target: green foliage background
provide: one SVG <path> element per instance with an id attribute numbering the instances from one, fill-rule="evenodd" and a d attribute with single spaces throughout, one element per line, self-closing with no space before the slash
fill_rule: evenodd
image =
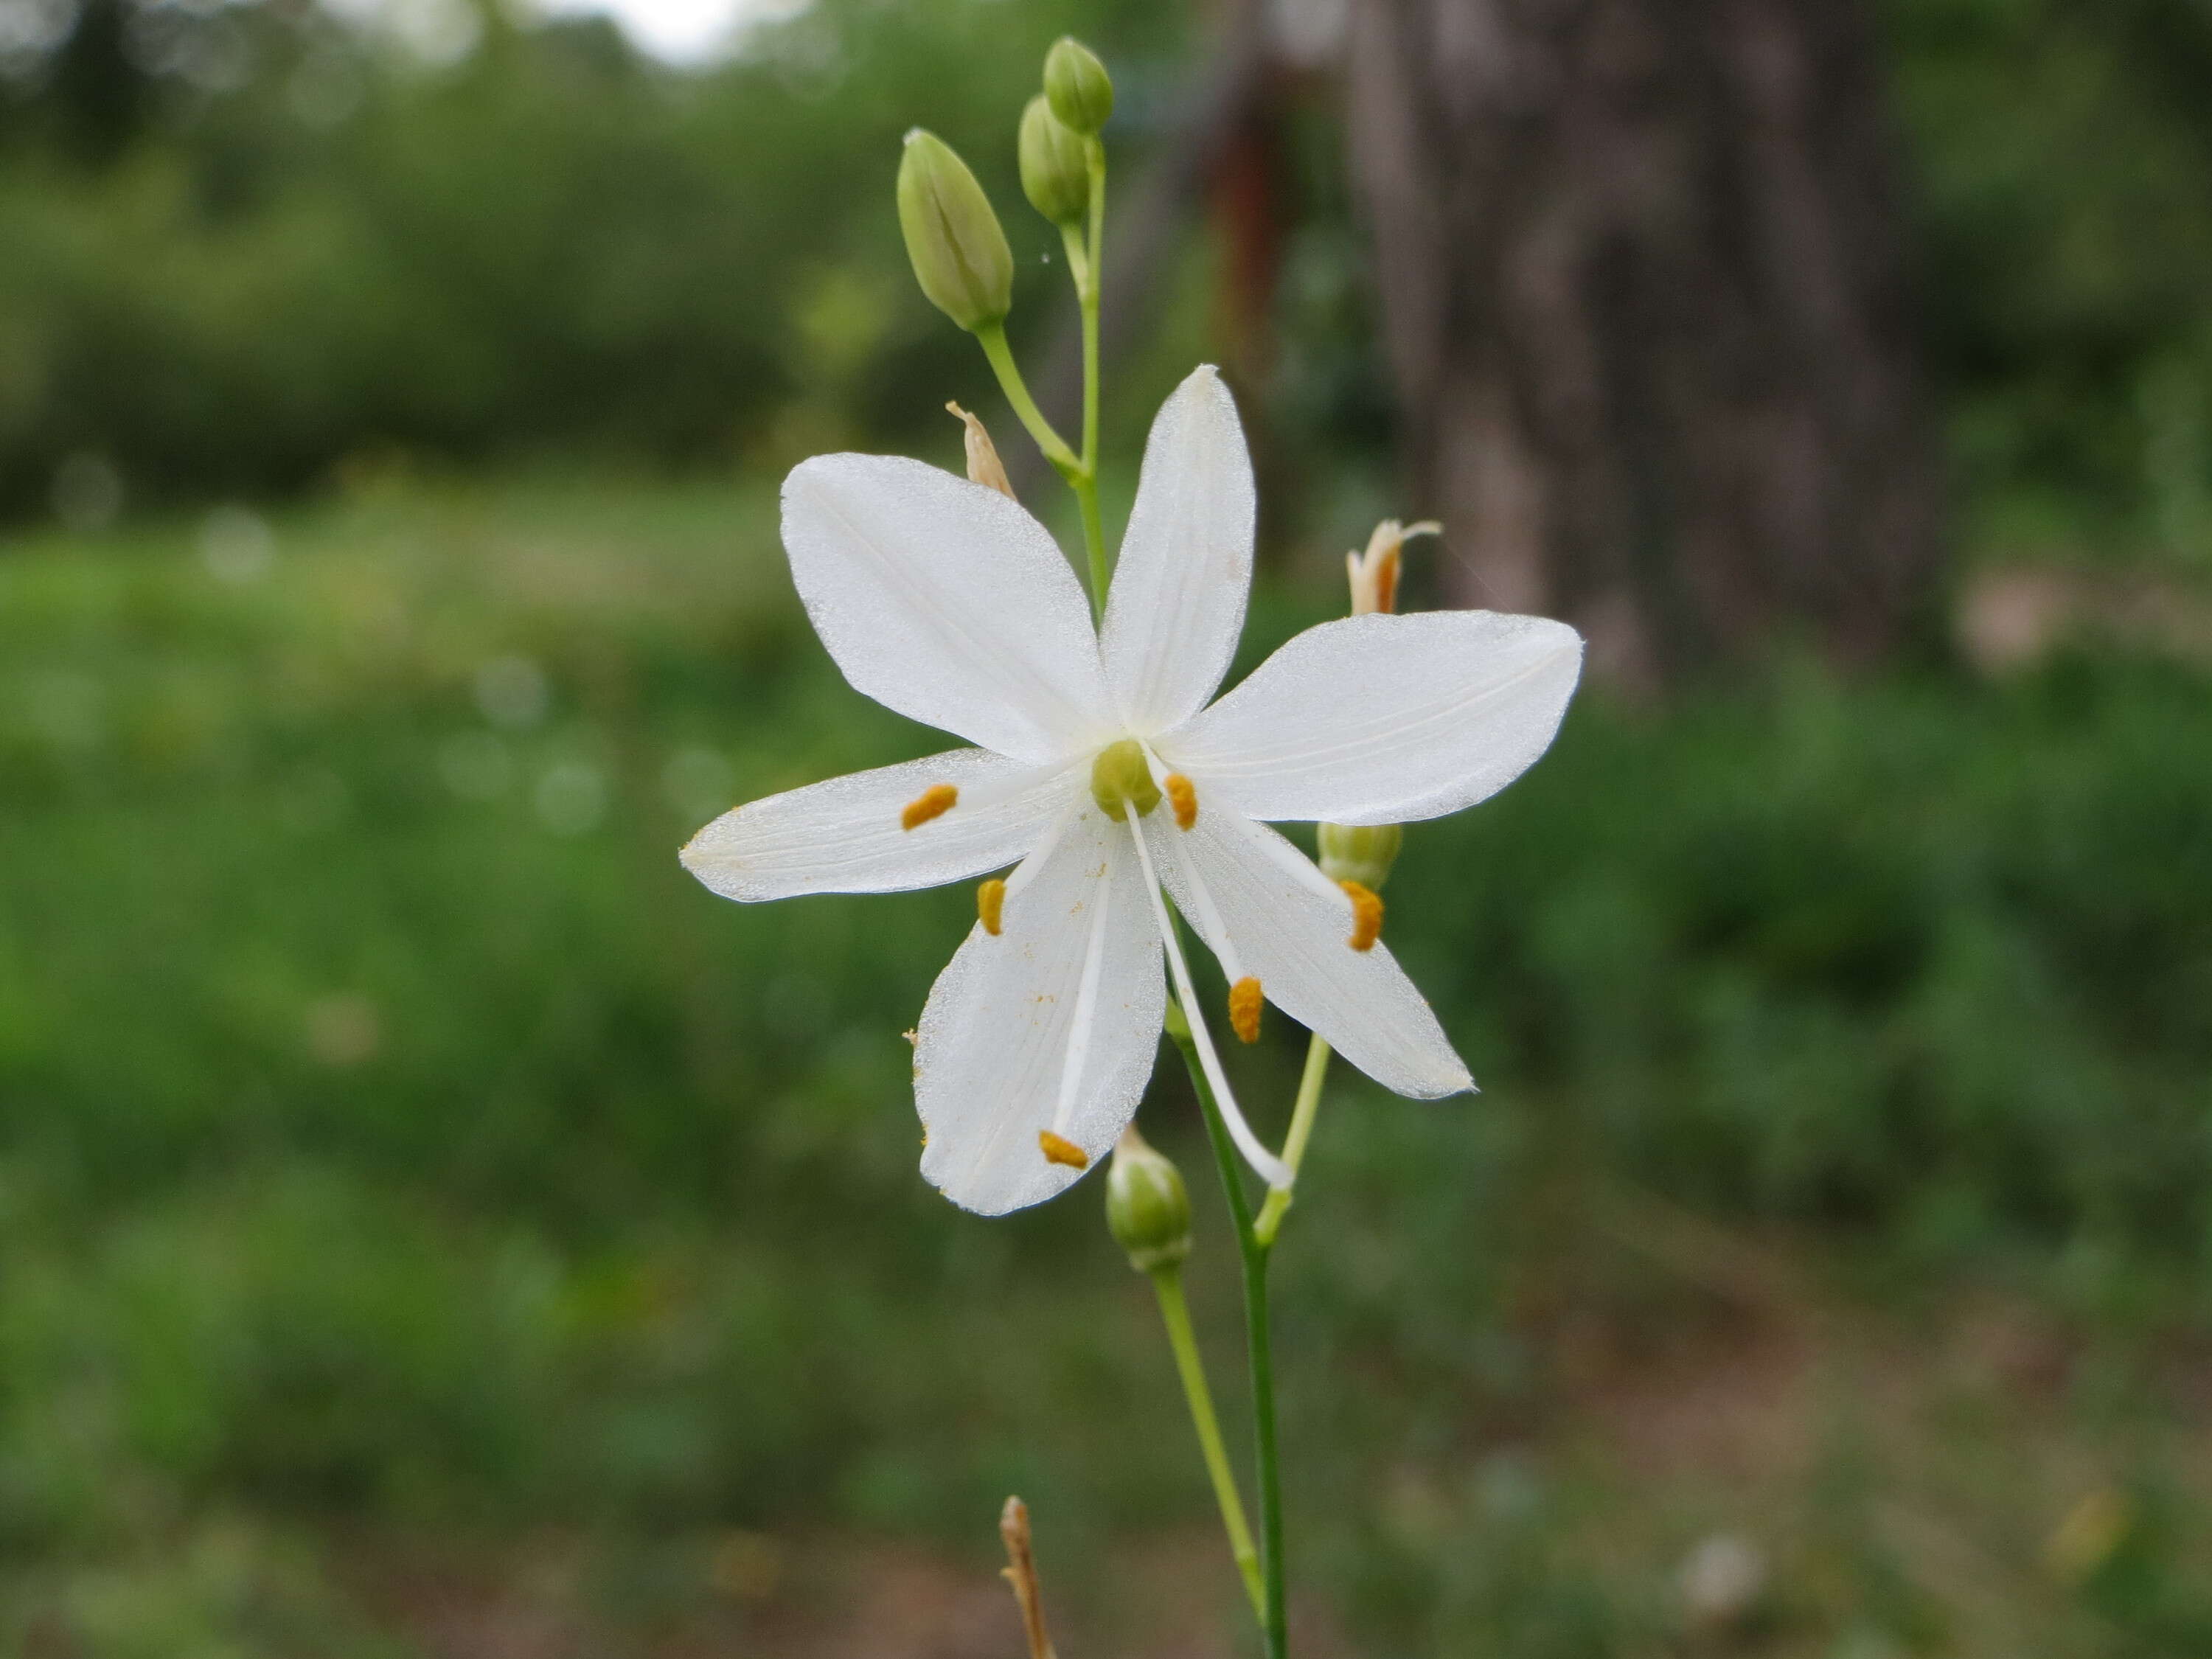
<path id="1" fill-rule="evenodd" d="M 727 802 L 936 746 L 842 686 L 798 615 L 774 538 L 775 481 L 799 454 L 852 442 L 955 459 L 945 395 L 995 411 L 973 353 L 910 291 L 889 204 L 898 132 L 920 119 L 962 147 L 1008 210 L 1034 349 L 1060 273 L 1012 184 L 1012 124 L 1048 40 L 1079 26 L 1123 70 L 1125 178 L 1168 129 L 1193 48 L 1168 5 L 822 1 L 725 66 L 684 76 L 639 62 L 603 25 L 479 22 L 475 48 L 443 65 L 278 6 L 122 12 L 0 80 L 0 1653 L 188 1656 L 444 1653 L 421 1629 L 436 1571 L 527 1579 L 581 1653 L 804 1651 L 716 1565 L 738 1540 L 925 1539 L 988 1584 L 988 1520 L 1009 1489 L 1028 1496 L 1083 1651 L 1114 1651 L 1132 1540 L 1195 1540 L 1209 1630 L 1238 1618 L 1145 1297 L 1097 1225 L 1094 1190 L 1000 1224 L 961 1218 L 918 1183 L 902 1031 L 966 919 L 966 892 L 722 906 L 681 875 L 672 849 Z M 1545 763 L 1494 804 L 1415 833 L 1393 886 L 1392 938 L 1486 1085 L 1474 1103 L 1407 1103 L 1341 1076 L 1285 1239 L 1281 1291 L 1298 1547 L 1347 1652 L 1893 1654 L 2212 1652 L 2211 1509 L 2197 1395 L 2212 1217 L 2212 708 L 2203 665 L 2090 637 L 2006 677 L 1941 664 L 1848 682 L 1789 659 L 1648 708 L 1587 693 Z M 2179 617 L 2206 602 L 2212 23 L 2182 0 L 1893 0 L 1886 17 L 1970 554 L 2125 573 Z M 1278 375 L 1248 400 L 1269 436 L 1268 564 L 1243 663 L 1340 606 L 1330 562 L 1391 499 L 1389 428 L 1326 100 L 1297 113 Z M 1637 1383 L 1796 1321 L 1875 1375 L 1940 1373 L 1912 1413 L 1839 1367 L 1813 1441 L 1752 1478 L 1667 1482 L 1621 1463 L 1599 1430 Z M 1683 1614 L 1674 1564 L 1716 1527 L 1766 1540 L 1774 1586 L 1747 1626 L 1703 1632 Z M 1203 232 L 1115 400 L 1123 470 L 1151 397 L 1209 343 Z M 1972 1336 L 1987 1301 L 2059 1354 L 2063 1383 L 1998 1384 Z M 2088 1570 L 2039 1565 L 2087 1481 L 2129 1518 Z M 1235 1310 L 1218 1231 L 1200 1238 L 1199 1310 L 1226 1382 Z M 1180 1084 L 1163 1073 L 1146 1124 L 1194 1176 L 1205 1167 Z M 125 510 L 51 523 L 88 456 L 113 465 Z M 1287 1097 L 1296 1033 L 1242 1057 L 1255 1099 Z"/>

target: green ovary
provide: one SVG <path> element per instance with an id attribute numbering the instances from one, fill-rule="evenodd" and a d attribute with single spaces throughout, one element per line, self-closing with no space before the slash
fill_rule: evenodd
<path id="1" fill-rule="evenodd" d="M 1091 789 L 1100 807 L 1109 817 L 1121 821 L 1125 816 L 1125 806 L 1133 808 L 1139 817 L 1149 814 L 1159 803 L 1162 793 L 1152 776 L 1141 744 L 1136 739 L 1124 738 L 1101 750 L 1094 762 Z"/>

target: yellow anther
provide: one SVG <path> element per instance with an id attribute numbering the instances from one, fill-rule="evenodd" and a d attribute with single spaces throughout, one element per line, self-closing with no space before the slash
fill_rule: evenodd
<path id="1" fill-rule="evenodd" d="M 1338 883 L 1352 902 L 1353 930 L 1347 942 L 1353 950 L 1363 952 L 1371 949 L 1379 938 L 1384 916 L 1383 901 L 1370 889 L 1357 881 L 1345 880 Z"/>
<path id="2" fill-rule="evenodd" d="M 901 818 L 902 830 L 910 831 L 950 811 L 958 801 L 957 787 L 949 784 L 938 784 L 933 786 L 902 809 Z"/>
<path id="3" fill-rule="evenodd" d="M 1000 878 L 984 880 L 978 887 L 976 896 L 979 920 L 985 932 L 994 937 L 1000 933 L 1002 912 L 1006 891 L 1006 882 Z"/>
<path id="4" fill-rule="evenodd" d="M 1247 1044 L 1255 1043 L 1259 1039 L 1264 1001 L 1261 980 L 1248 975 L 1237 981 L 1230 988 L 1228 1001 L 1231 1024 L 1237 1036 Z"/>
<path id="5" fill-rule="evenodd" d="M 1050 1130 L 1039 1132 L 1039 1143 L 1042 1152 L 1048 1162 L 1081 1170 L 1086 1169 L 1090 1161 L 1088 1154 L 1080 1147 Z"/>
<path id="6" fill-rule="evenodd" d="M 1164 779 L 1164 786 L 1179 829 L 1187 832 L 1194 827 L 1198 816 L 1199 805 L 1194 787 L 1188 777 L 1179 773 L 1170 773 Z"/>

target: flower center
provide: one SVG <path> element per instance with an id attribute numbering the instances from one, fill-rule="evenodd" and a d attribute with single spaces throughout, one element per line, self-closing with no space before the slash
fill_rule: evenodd
<path id="1" fill-rule="evenodd" d="M 1161 801 L 1161 791 L 1152 778 L 1141 744 L 1134 738 L 1124 738 L 1105 747 L 1095 757 L 1091 789 L 1102 811 L 1112 821 L 1123 821 L 1125 805 L 1140 817 L 1150 813 Z"/>

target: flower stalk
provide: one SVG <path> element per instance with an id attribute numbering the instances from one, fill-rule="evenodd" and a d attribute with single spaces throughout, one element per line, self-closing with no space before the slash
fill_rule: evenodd
<path id="1" fill-rule="evenodd" d="M 1267 1615 L 1267 1588 L 1259 1553 L 1249 1525 L 1235 1475 L 1228 1458 L 1182 1287 L 1180 1265 L 1159 1269 L 1150 1274 L 1230 1547 L 1255 1616 L 1264 1624 Z"/>
<path id="2" fill-rule="evenodd" d="M 971 331 L 983 350 L 1011 407 L 1050 464 L 1073 486 L 1084 471 L 1081 460 L 1052 426 L 1031 397 L 1006 337 L 1002 321 L 995 320 L 980 325 Z"/>
<path id="3" fill-rule="evenodd" d="M 1169 1025 L 1199 1100 L 1237 1240 L 1243 1272 L 1261 1526 L 1260 1544 L 1264 1595 L 1258 1613 L 1266 1659 L 1286 1659 L 1287 1644 L 1284 1532 L 1267 1278 L 1270 1247 L 1259 1242 L 1238 1163 L 1237 1150 L 1201 1062 L 1191 1027 L 1200 1017 L 1194 1005 L 1183 1006 L 1183 1022 Z"/>
<path id="4" fill-rule="evenodd" d="M 1273 1248 L 1284 1216 L 1292 1202 L 1296 1180 L 1316 1120 L 1332 1051 L 1327 1041 L 1316 1034 L 1311 1036 L 1282 1156 L 1290 1177 L 1289 1184 L 1270 1188 L 1254 1222 L 1255 1236 L 1263 1249 Z"/>
<path id="5" fill-rule="evenodd" d="M 1230 1546 L 1271 1659 L 1286 1659 L 1286 1566 L 1267 1273 L 1334 1054 L 1399 1094 L 1431 1099 L 1473 1088 L 1464 1060 L 1379 939 L 1382 885 L 1404 836 L 1398 824 L 1480 801 L 1534 762 L 1552 739 L 1580 672 L 1581 639 L 1561 623 L 1475 611 L 1395 615 L 1402 542 L 1435 527 L 1386 523 L 1348 563 L 1354 615 L 1293 638 L 1226 696 L 1218 696 L 1245 617 L 1256 514 L 1250 460 L 1233 398 L 1210 365 L 1191 373 L 1154 418 L 1117 562 L 1109 566 L 1098 500 L 1106 124 L 1113 84 L 1094 54 L 1063 39 L 1022 119 L 1018 155 L 1025 196 L 1060 231 L 1080 314 L 1084 387 L 1079 450 L 1058 433 L 1030 393 L 1005 332 L 1014 270 L 1003 230 L 973 173 L 940 139 L 909 133 L 896 188 L 901 228 L 923 295 L 978 342 L 1015 416 L 1078 497 L 1087 554 L 1089 618 L 1061 544 L 1016 501 L 981 422 L 963 411 L 968 480 L 894 456 L 819 455 L 794 467 L 782 490 L 784 544 L 807 615 L 854 689 L 970 745 L 752 801 L 718 817 L 683 848 L 683 863 L 714 891 L 748 903 L 813 891 L 896 891 L 978 878 L 975 919 L 909 1034 L 925 1177 L 964 1209 L 996 1216 L 1052 1198 L 1109 1153 L 1107 1221 L 1135 1268 L 1150 1277 Z M 1225 1447 L 1183 1291 L 1190 1210 L 1180 1175 L 1128 1128 L 1166 1031 L 1191 1074 L 1233 1224 L 1242 1272 L 1255 1448 L 1256 1536 Z M 1250 1043 L 1272 1000 L 1312 1031 L 1281 1155 L 1244 1118 L 1202 1012 L 1170 890 L 1229 981 L 1231 1025 Z M 1049 1659 L 1024 1510 L 1010 1501 L 1005 1537 L 1033 1659 Z M 1318 866 L 1266 825 L 1318 823 Z M 1240 1162 L 1267 1188 L 1256 1216 Z"/>
<path id="6" fill-rule="evenodd" d="M 1095 134 L 1085 137 L 1085 158 L 1089 173 L 1088 246 L 1079 264 L 1073 258 L 1075 237 L 1072 228 L 1066 235 L 1072 269 L 1075 275 L 1081 326 L 1084 384 L 1082 458 L 1083 482 L 1076 487 L 1091 576 L 1091 591 L 1101 617 L 1109 581 L 1109 568 L 1097 488 L 1100 418 L 1100 320 L 1106 180 L 1104 147 Z"/>

